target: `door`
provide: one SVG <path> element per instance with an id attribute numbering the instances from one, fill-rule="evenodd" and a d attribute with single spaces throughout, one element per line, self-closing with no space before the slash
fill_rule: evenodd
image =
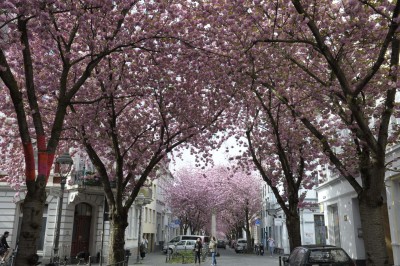
<path id="1" fill-rule="evenodd" d="M 330 217 L 329 233 L 330 243 L 338 247 L 341 247 L 340 234 L 340 228 L 339 219 L 338 206 L 335 204 L 330 206 L 329 205 L 328 209 Z"/>
<path id="2" fill-rule="evenodd" d="M 315 240 L 315 244 L 320 245 L 325 245 L 326 243 L 326 230 L 324 218 L 324 215 L 314 215 Z"/>
<path id="3" fill-rule="evenodd" d="M 81 203 L 75 206 L 75 212 L 73 228 L 73 234 L 72 238 L 71 255 L 72 257 L 76 256 L 80 252 L 84 252 L 88 254 L 90 246 L 90 232 L 91 224 L 92 208 L 89 204 L 85 203 Z"/>

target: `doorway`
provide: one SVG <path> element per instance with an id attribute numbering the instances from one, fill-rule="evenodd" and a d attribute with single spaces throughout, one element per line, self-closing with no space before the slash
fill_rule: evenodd
<path id="1" fill-rule="evenodd" d="M 75 206 L 73 229 L 72 241 L 71 248 L 71 256 L 74 257 L 80 252 L 84 252 L 88 255 L 90 248 L 90 232 L 91 226 L 92 208 L 89 204 L 85 203 L 80 203 Z"/>
<path id="2" fill-rule="evenodd" d="M 329 220 L 330 220 L 329 225 L 330 223 L 329 230 L 329 235 L 330 243 L 338 247 L 341 247 L 340 234 L 340 230 L 339 217 L 338 208 L 337 204 L 333 204 L 335 205 L 328 206 Z"/>
<path id="3" fill-rule="evenodd" d="M 326 229 L 325 224 L 324 215 L 314 215 L 315 240 L 315 244 L 320 245 L 325 245 L 326 243 Z"/>

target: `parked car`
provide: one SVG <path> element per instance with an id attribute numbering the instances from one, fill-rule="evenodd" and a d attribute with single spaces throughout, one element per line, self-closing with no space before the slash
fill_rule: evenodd
<path id="1" fill-rule="evenodd" d="M 165 253 L 169 250 L 171 253 L 175 249 L 175 245 L 179 242 L 183 240 L 196 240 L 199 238 L 200 238 L 203 244 L 209 242 L 210 238 L 209 236 L 191 235 L 178 235 L 166 243 L 164 243 L 163 250 L 164 254 Z"/>
<path id="2" fill-rule="evenodd" d="M 194 245 L 195 247 L 196 240 L 181 240 L 183 241 L 179 241 L 175 246 L 174 250 L 175 252 L 179 252 L 181 250 L 187 250 L 191 251 L 194 250 Z"/>
<path id="3" fill-rule="evenodd" d="M 235 251 L 236 253 L 243 252 L 247 249 L 247 240 L 245 239 L 237 239 L 235 247 Z"/>
<path id="4" fill-rule="evenodd" d="M 221 248 L 226 249 L 226 242 L 223 240 L 218 240 L 217 243 L 217 248 Z"/>
<path id="5" fill-rule="evenodd" d="M 284 266 L 301 266 L 324 265 L 347 266 L 355 266 L 354 261 L 350 257 L 342 248 L 334 246 L 328 245 L 303 245 L 295 248 L 288 257 L 283 257 L 282 260 L 284 262 Z"/>

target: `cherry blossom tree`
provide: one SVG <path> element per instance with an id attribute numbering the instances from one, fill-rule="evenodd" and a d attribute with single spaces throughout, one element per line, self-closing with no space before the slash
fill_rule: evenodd
<path id="1" fill-rule="evenodd" d="M 111 1 L 107 0 L 91 1 L 35 1 L 11 0 L 0 2 L 0 61 L 1 95 L 0 93 L 2 135 L 1 146 L 1 168 L 7 172 L 10 182 L 18 181 L 26 186 L 27 193 L 24 202 L 22 225 L 19 238 L 19 250 L 16 261 L 17 265 L 32 265 L 37 260 L 36 245 L 40 232 L 42 215 L 46 197 L 46 185 L 55 155 L 63 135 L 64 122 L 73 110 L 71 105 L 82 86 L 93 81 L 91 77 L 95 68 L 99 68 L 103 59 L 113 54 L 122 53 L 129 49 L 142 50 L 152 50 L 157 49 L 150 40 L 157 40 L 165 36 L 163 31 L 174 19 L 167 15 L 166 8 L 169 3 L 141 1 Z M 39 155 L 37 165 L 34 158 L 35 149 Z M 113 99 L 108 97 L 109 105 Z"/>
<path id="2" fill-rule="evenodd" d="M 207 226 L 211 217 L 210 206 L 208 206 L 206 190 L 207 188 L 206 182 L 199 182 L 204 178 L 203 176 L 199 177 L 194 175 L 192 171 L 187 168 L 181 170 L 175 176 L 175 182 L 170 187 L 166 188 L 165 195 L 167 201 L 172 210 L 173 215 L 177 217 L 180 221 L 181 230 L 187 235 L 189 228 L 191 232 L 200 234 L 201 230 L 206 231 Z"/>
<path id="3" fill-rule="evenodd" d="M 231 231 L 245 230 L 247 239 L 251 239 L 250 223 L 252 219 L 258 214 L 261 207 L 261 179 L 251 174 L 239 170 L 233 171 L 233 167 L 217 165 L 215 167 L 202 170 L 198 168 L 184 168 L 179 170 L 176 175 L 176 180 L 175 184 L 166 190 L 166 197 L 174 214 L 180 216 L 193 214 L 186 219 L 190 224 L 201 223 L 205 232 L 211 230 L 211 220 L 212 212 L 216 213 L 219 223 L 216 228 L 223 228 L 226 234 Z"/>
<path id="4" fill-rule="evenodd" d="M 256 89 L 260 95 L 272 94 L 285 104 L 312 134 L 320 141 L 320 145 L 332 164 L 349 183 L 357 194 L 360 210 L 360 215 L 365 234 L 363 235 L 368 265 L 387 265 L 388 261 L 381 211 L 384 202 L 381 195 L 385 192 L 384 180 L 386 167 L 385 157 L 386 147 L 398 139 L 397 125 L 391 123 L 399 116 L 395 98 L 399 84 L 398 76 L 399 54 L 399 19 L 400 5 L 399 1 L 309 1 L 291 0 L 261 1 L 234 1 L 202 2 L 197 10 L 206 18 L 204 23 L 209 23 L 208 36 L 216 42 L 221 54 L 228 54 L 242 64 L 238 71 L 243 74 L 243 81 L 249 78 L 247 87 L 249 91 Z"/>
<path id="5" fill-rule="evenodd" d="M 259 101 L 259 105 L 252 105 L 255 109 L 247 114 L 253 114 L 249 117 L 244 117 L 244 126 L 247 126 L 246 135 L 247 143 L 239 139 L 238 145 L 242 145 L 248 148 L 245 154 L 240 160 L 241 164 L 249 163 L 245 158 L 249 158 L 256 167 L 263 179 L 272 190 L 279 205 L 285 214 L 286 218 L 286 224 L 288 231 L 290 248 L 293 249 L 297 246 L 301 245 L 300 221 L 299 210 L 305 207 L 310 207 L 310 203 L 305 201 L 307 190 L 315 187 L 321 174 L 317 171 L 318 166 L 325 161 L 318 158 L 325 158 L 319 151 L 318 143 L 313 138 L 311 134 L 306 131 L 297 117 L 291 115 L 291 111 L 269 94 L 261 95 L 255 90 L 255 97 L 259 100 L 252 100 L 253 103 Z"/>
<path id="6" fill-rule="evenodd" d="M 155 170 L 158 163 L 177 147 L 188 142 L 198 142 L 203 139 L 205 143 L 219 128 L 219 121 L 224 115 L 224 111 L 230 108 L 230 94 L 221 85 L 221 73 L 207 65 L 215 63 L 210 56 L 202 54 L 191 48 L 182 47 L 179 42 L 153 42 L 145 51 L 137 50 L 126 51 L 124 55 L 111 55 L 96 67 L 92 78 L 70 103 L 74 106 L 73 118 L 67 122 L 68 128 L 72 129 L 70 137 L 80 140 L 103 183 L 110 212 L 111 228 L 109 265 L 124 260 L 124 239 L 125 230 L 128 225 L 128 212 L 143 185 L 156 177 Z M 112 191 L 110 181 L 116 181 L 116 190 Z M 192 229 L 200 228 L 201 224 L 191 223 Z M 195 70 L 186 67 L 192 64 Z M 209 79 L 202 79 L 205 75 Z"/>

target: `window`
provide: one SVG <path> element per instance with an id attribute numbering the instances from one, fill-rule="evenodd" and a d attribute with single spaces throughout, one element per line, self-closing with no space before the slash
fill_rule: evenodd
<path id="1" fill-rule="evenodd" d="M 127 233 L 127 237 L 129 238 L 133 238 L 134 234 L 134 220 L 135 222 L 134 215 L 134 208 L 130 208 L 128 214 L 128 221 L 132 221 L 128 223 Z"/>
<path id="2" fill-rule="evenodd" d="M 134 236 L 137 236 L 139 232 L 138 230 L 139 222 L 140 222 L 139 219 L 139 209 L 137 208 L 135 208 L 135 216 L 134 221 L 136 221 L 135 224 Z"/>
<path id="3" fill-rule="evenodd" d="M 309 258 L 309 262 L 326 263 L 342 262 L 346 262 L 350 260 L 344 251 L 340 249 L 327 249 L 325 250 L 312 250 L 310 253 Z"/>
<path id="4" fill-rule="evenodd" d="M 152 220 L 153 222 L 153 215 L 150 209 L 149 210 L 149 222 L 150 224 Z"/>

